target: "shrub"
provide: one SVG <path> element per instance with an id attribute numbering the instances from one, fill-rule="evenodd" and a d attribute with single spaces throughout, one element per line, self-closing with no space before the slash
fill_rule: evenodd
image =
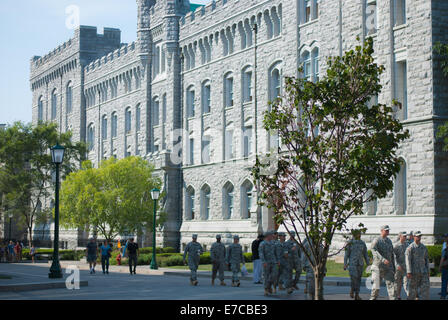
<path id="1" fill-rule="evenodd" d="M 163 252 L 166 253 L 176 253 L 177 251 L 172 247 L 165 247 L 164 249 L 163 247 Z"/>
<path id="2" fill-rule="evenodd" d="M 200 257 L 200 264 L 211 264 L 211 261 L 210 252 L 207 252 L 203 253 Z"/>
<path id="3" fill-rule="evenodd" d="M 178 254 L 179 255 L 173 255 L 164 260 L 164 265 L 161 266 L 182 266 L 183 264 L 183 259 L 182 255 Z"/>
<path id="4" fill-rule="evenodd" d="M 252 253 L 243 253 L 245 262 L 251 262 L 253 261 L 252 257 Z"/>

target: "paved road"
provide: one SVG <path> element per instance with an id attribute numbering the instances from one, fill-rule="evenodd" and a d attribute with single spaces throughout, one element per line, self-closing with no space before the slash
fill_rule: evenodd
<path id="1" fill-rule="evenodd" d="M 196 288 L 189 284 L 189 278 L 184 276 L 147 274 L 132 275 L 125 273 L 112 272 L 108 275 L 101 274 L 97 269 L 97 273 L 92 275 L 86 270 L 80 270 L 81 280 L 88 280 L 88 287 L 82 287 L 78 290 L 58 289 L 18 292 L 0 292 L 0 300 L 20 299 L 45 300 L 70 300 L 75 299 L 98 300 L 182 300 L 305 300 L 306 297 L 303 292 L 303 285 L 300 286 L 300 290 L 288 295 L 282 291 L 276 295 L 265 297 L 262 285 L 256 285 L 247 280 L 241 281 L 241 287 L 237 288 L 230 287 L 230 281 L 226 281 L 228 285 L 224 287 L 220 286 L 211 286 L 209 279 L 199 278 L 199 284 Z M 0 284 L 19 282 L 49 282 L 47 265 L 16 264 L 12 265 L 0 264 L 0 274 L 8 274 L 14 277 L 10 280 L 0 280 Z M 325 291 L 325 300 L 345 300 L 350 299 L 348 295 L 349 287 L 326 286 Z M 439 300 L 439 288 L 431 288 L 431 299 Z M 362 287 L 361 297 L 368 300 L 370 293 L 368 289 Z M 385 300 L 387 296 L 386 289 L 381 288 L 381 299 Z M 146 266 L 137 268 L 137 272 L 145 270 Z"/>

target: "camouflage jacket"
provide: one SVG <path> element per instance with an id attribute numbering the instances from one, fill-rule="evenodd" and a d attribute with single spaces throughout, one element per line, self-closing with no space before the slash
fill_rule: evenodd
<path id="1" fill-rule="evenodd" d="M 244 263 L 244 259 L 242 247 L 240 244 L 233 243 L 227 246 L 226 261 L 228 264 L 235 263 Z"/>
<path id="2" fill-rule="evenodd" d="M 406 240 L 405 243 L 398 242 L 394 247 L 395 266 L 397 267 L 399 266 L 404 270 L 402 271 L 406 271 L 406 267 L 405 254 L 407 248 L 409 244 L 408 244 Z"/>
<path id="3" fill-rule="evenodd" d="M 212 261 L 224 262 L 225 261 L 226 253 L 226 249 L 224 244 L 220 242 L 216 242 L 212 244 L 210 251 L 210 256 Z"/>
<path id="4" fill-rule="evenodd" d="M 349 267 L 358 266 L 364 266 L 364 260 L 368 266 L 369 263 L 369 259 L 367 251 L 367 247 L 364 241 L 360 240 L 353 239 L 349 241 L 346 247 L 344 259 L 344 265 L 348 265 Z"/>
<path id="5" fill-rule="evenodd" d="M 193 242 L 193 241 L 188 243 L 185 249 L 183 257 L 183 260 L 185 260 L 187 253 L 188 255 L 188 260 L 195 260 L 199 261 L 200 256 L 204 251 L 202 247 L 198 242 Z"/>
<path id="6" fill-rule="evenodd" d="M 406 267 L 407 273 L 414 273 L 429 274 L 429 257 L 427 248 L 421 243 L 418 245 L 414 242 L 407 247 L 405 255 Z"/>
<path id="7" fill-rule="evenodd" d="M 378 237 L 373 241 L 371 245 L 371 249 L 373 257 L 373 261 L 372 265 L 377 267 L 381 269 L 390 269 L 395 270 L 394 252 L 393 245 L 390 239 L 386 237 L 387 238 Z M 385 260 L 389 261 L 388 265 L 384 264 Z"/>
<path id="8" fill-rule="evenodd" d="M 285 242 L 286 247 L 287 246 L 289 253 L 289 257 L 288 257 L 290 261 L 301 262 L 301 254 L 299 245 L 294 241 L 293 240 L 289 240 Z"/>
<path id="9" fill-rule="evenodd" d="M 279 262 L 279 261 L 273 241 L 263 241 L 260 243 L 259 250 L 259 254 L 262 264 L 267 263 L 275 263 Z"/>

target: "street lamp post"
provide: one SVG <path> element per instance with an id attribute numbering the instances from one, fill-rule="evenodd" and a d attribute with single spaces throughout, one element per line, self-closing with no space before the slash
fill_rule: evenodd
<path id="1" fill-rule="evenodd" d="M 50 269 L 49 278 L 61 278 L 63 277 L 59 260 L 59 167 L 63 160 L 65 148 L 58 144 L 51 149 L 52 161 L 56 166 L 55 196 L 55 213 L 54 236 L 54 245 L 53 260 L 52 265 Z"/>
<path id="2" fill-rule="evenodd" d="M 9 212 L 8 214 L 9 220 L 9 241 L 11 241 L 11 231 L 12 221 L 13 213 Z"/>
<path id="3" fill-rule="evenodd" d="M 154 200 L 154 207 L 153 226 L 153 255 L 152 260 L 150 265 L 150 269 L 152 269 L 157 270 L 158 268 L 156 260 L 156 213 L 157 201 L 159 197 L 160 193 L 160 189 L 154 188 L 151 192 L 152 199 Z"/>

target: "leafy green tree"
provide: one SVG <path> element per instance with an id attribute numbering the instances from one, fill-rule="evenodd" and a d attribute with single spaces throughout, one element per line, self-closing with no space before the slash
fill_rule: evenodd
<path id="1" fill-rule="evenodd" d="M 66 227 L 87 230 L 91 228 L 98 231 L 108 240 L 112 240 L 118 235 L 124 233 L 134 233 L 141 234 L 145 227 L 152 230 L 153 222 L 153 201 L 149 192 L 156 187 L 160 189 L 161 183 L 160 178 L 153 176 L 154 167 L 146 161 L 139 157 L 128 157 L 121 160 L 113 158 L 103 161 L 98 168 L 93 168 L 90 161 L 83 162 L 82 169 L 67 176 L 61 187 L 61 224 Z M 158 220 L 159 224 L 163 222 L 164 215 Z"/>
<path id="2" fill-rule="evenodd" d="M 400 171 L 400 161 L 396 153 L 399 143 L 409 137 L 409 133 L 403 130 L 401 123 L 393 117 L 393 110 L 390 106 L 372 103 L 374 97 L 380 93 L 382 87 L 379 78 L 385 68 L 374 63 L 372 43 L 370 38 L 363 47 L 359 46 L 340 57 L 332 57 L 327 60 L 326 76 L 315 83 L 291 77 L 285 79 L 285 95 L 271 104 L 271 110 L 265 113 L 264 128 L 271 132 L 277 133 L 281 140 L 280 152 L 272 151 L 268 156 L 272 161 L 258 159 L 252 171 L 255 182 L 258 186 L 261 198 L 260 204 L 273 208 L 277 225 L 283 224 L 288 231 L 299 233 L 298 244 L 303 249 L 306 242 L 310 243 L 310 251 L 304 251 L 313 269 L 315 280 L 315 299 L 323 299 L 323 282 L 326 264 L 334 233 L 348 231 L 346 223 L 351 216 L 363 214 L 363 204 L 386 196 L 393 187 L 393 177 Z"/>
<path id="3" fill-rule="evenodd" d="M 66 148 L 63 165 L 61 165 L 62 177 L 76 169 L 85 153 L 87 147 L 81 142 L 71 143 L 71 132 L 59 133 L 55 123 L 40 123 L 36 126 L 17 122 L 0 132 L 0 191 L 3 195 L 2 206 L 7 206 L 14 212 L 20 224 L 26 227 L 30 244 L 33 238 L 33 228 L 36 220 L 40 219 L 40 215 L 47 211 L 43 210 L 41 200 L 54 195 L 54 185 L 52 181 L 52 171 L 54 167 L 49 149 L 58 143 Z"/>
<path id="4" fill-rule="evenodd" d="M 435 52 L 439 54 L 442 58 L 441 62 L 441 66 L 443 74 L 447 77 L 448 77 L 448 44 L 443 44 L 439 42 L 435 44 Z M 437 132 L 436 137 L 442 139 L 444 144 L 443 149 L 444 151 L 448 151 L 448 122 L 445 122 L 444 124 L 439 127 Z"/>

